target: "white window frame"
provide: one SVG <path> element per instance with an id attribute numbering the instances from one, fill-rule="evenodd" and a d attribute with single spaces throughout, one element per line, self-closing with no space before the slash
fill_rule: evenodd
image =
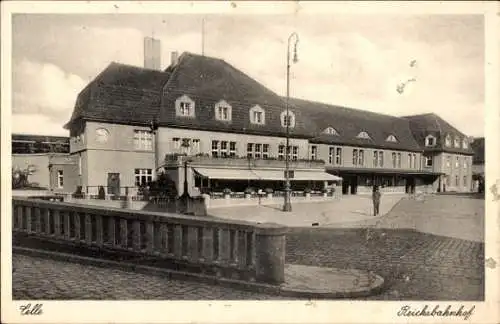
<path id="1" fill-rule="evenodd" d="M 135 150 L 152 151 L 153 149 L 153 138 L 152 133 L 148 130 L 135 129 L 134 132 L 134 146 Z"/>
<path id="2" fill-rule="evenodd" d="M 388 142 L 392 142 L 397 143 L 398 141 L 396 137 L 392 134 L 390 135 L 386 138 L 387 143 Z"/>
<path id="3" fill-rule="evenodd" d="M 400 168 L 402 167 L 402 157 L 401 153 L 398 152 L 397 155 L 396 160 L 397 158 L 397 167 Z"/>
<path id="4" fill-rule="evenodd" d="M 371 138 L 367 132 L 365 131 L 361 131 L 356 137 L 356 138 L 363 139 L 371 139 Z"/>
<path id="5" fill-rule="evenodd" d="M 446 167 L 449 167 L 447 168 L 451 167 L 451 156 L 447 155 L 449 156 L 446 156 Z"/>
<path id="6" fill-rule="evenodd" d="M 190 149 L 192 153 L 192 154 L 196 154 L 200 153 L 200 139 L 191 139 L 191 145 Z"/>
<path id="7" fill-rule="evenodd" d="M 329 135 L 332 135 L 339 136 L 339 134 L 335 128 L 332 127 L 328 127 L 322 132 Z"/>
<path id="8" fill-rule="evenodd" d="M 219 142 L 221 141 L 216 140 L 212 140 L 211 143 L 211 154 L 213 158 L 218 158 L 219 156 Z M 215 147 L 214 149 L 214 145 L 215 143 Z"/>
<path id="9" fill-rule="evenodd" d="M 452 144 L 451 137 L 448 133 L 448 135 L 446 135 L 445 140 L 445 146 L 447 147 L 451 147 Z"/>
<path id="10" fill-rule="evenodd" d="M 427 137 L 426 135 L 425 142 L 425 146 L 428 147 L 432 147 L 436 146 L 436 137 L 432 135 L 428 135 Z M 430 143 L 431 141 L 432 139 L 432 143 Z"/>
<path id="11" fill-rule="evenodd" d="M 280 160 L 284 160 L 285 158 L 285 145 L 281 144 L 278 147 L 278 159 Z"/>
<path id="12" fill-rule="evenodd" d="M 232 106 L 228 104 L 225 100 L 221 100 L 215 104 L 215 118 L 220 121 L 224 121 L 228 122 L 232 120 Z M 223 113 L 226 112 L 225 114 Z"/>
<path id="13" fill-rule="evenodd" d="M 425 166 L 428 167 L 432 167 L 433 165 L 433 160 L 432 156 L 427 156 L 423 157 L 425 158 Z M 430 160 L 430 165 L 429 163 Z"/>
<path id="14" fill-rule="evenodd" d="M 173 138 L 172 137 L 173 149 L 178 150 L 180 149 L 181 145 L 181 139 L 177 137 Z"/>
<path id="15" fill-rule="evenodd" d="M 311 145 L 310 148 L 311 148 L 310 157 L 311 160 L 316 160 L 318 155 L 318 146 L 316 145 Z"/>
<path id="16" fill-rule="evenodd" d="M 462 142 L 462 148 L 464 149 L 468 149 L 468 143 L 467 139 L 464 138 Z"/>
<path id="17" fill-rule="evenodd" d="M 57 186 L 60 190 L 61 189 L 64 187 L 64 171 L 62 170 L 58 170 L 57 173 Z"/>
<path id="18" fill-rule="evenodd" d="M 266 121 L 265 110 L 258 105 L 256 105 L 249 110 L 249 115 L 250 121 L 252 124 L 261 125 L 265 125 Z M 261 116 L 261 120 L 260 121 L 256 120 L 256 115 L 260 115 Z"/>
<path id="19" fill-rule="evenodd" d="M 288 110 L 288 117 L 289 123 L 288 128 L 294 128 L 296 124 L 296 118 L 294 113 L 290 110 Z M 287 112 L 285 109 L 280 115 L 280 119 L 282 127 L 286 128 L 287 126 L 286 121 L 287 123 Z"/>
<path id="20" fill-rule="evenodd" d="M 392 152 L 392 156 L 391 154 L 392 160 L 392 165 L 393 169 L 397 168 L 397 156 L 396 152 Z"/>
<path id="21" fill-rule="evenodd" d="M 460 160 L 458 156 L 455 158 L 455 168 L 459 168 L 460 166 Z"/>
<path id="22" fill-rule="evenodd" d="M 236 146 L 236 142 L 234 141 L 230 141 L 229 144 L 229 156 L 232 157 L 236 157 L 236 153 L 237 151 Z"/>
<path id="23" fill-rule="evenodd" d="M 264 159 L 268 159 L 269 157 L 269 144 L 263 144 L 262 147 L 262 158 Z"/>
<path id="24" fill-rule="evenodd" d="M 329 164 L 334 164 L 335 158 L 335 150 L 336 148 L 332 146 L 330 146 L 329 149 L 329 156 L 328 160 Z"/>
<path id="25" fill-rule="evenodd" d="M 454 142 L 454 146 L 455 148 L 459 148 L 460 146 L 460 139 L 459 137 L 455 137 Z"/>
<path id="26" fill-rule="evenodd" d="M 144 168 L 135 168 L 134 171 L 134 183 L 136 187 L 140 187 L 142 185 L 146 185 L 149 183 L 151 183 L 153 178 L 152 169 Z M 145 184 L 144 182 L 143 180 L 145 180 Z"/>
<path id="27" fill-rule="evenodd" d="M 176 115 L 182 117 L 195 117 L 195 103 L 190 97 L 186 95 L 183 95 L 177 99 L 175 103 L 176 111 Z"/>
<path id="28" fill-rule="evenodd" d="M 336 147 L 335 154 L 335 164 L 337 165 L 341 165 L 342 163 L 342 148 L 340 147 Z"/>

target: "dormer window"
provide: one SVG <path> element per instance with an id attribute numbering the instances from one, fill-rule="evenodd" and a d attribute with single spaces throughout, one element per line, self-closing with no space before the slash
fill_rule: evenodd
<path id="1" fill-rule="evenodd" d="M 222 100 L 215 104 L 215 117 L 217 120 L 224 121 L 231 121 L 232 119 L 232 108 L 226 101 Z"/>
<path id="2" fill-rule="evenodd" d="M 460 146 L 460 141 L 459 137 L 455 137 L 454 142 L 454 146 L 455 148 L 459 148 Z"/>
<path id="3" fill-rule="evenodd" d="M 176 100 L 175 104 L 176 108 L 176 112 L 177 116 L 190 117 L 194 117 L 195 115 L 195 105 L 194 101 L 189 98 L 188 96 L 184 95 L 182 96 Z"/>
<path id="4" fill-rule="evenodd" d="M 356 138 L 363 139 L 371 139 L 368 133 L 364 131 L 360 132 L 356 137 Z"/>
<path id="5" fill-rule="evenodd" d="M 449 135 L 447 135 L 445 139 L 445 145 L 448 147 L 452 146 L 451 145 L 451 136 Z"/>
<path id="6" fill-rule="evenodd" d="M 433 136 L 432 135 L 428 135 L 425 139 L 425 146 L 430 147 L 432 147 L 436 145 L 436 138 Z"/>
<path id="7" fill-rule="evenodd" d="M 468 147 L 468 143 L 467 139 L 463 139 L 462 146 L 463 149 L 467 149 Z"/>
<path id="8" fill-rule="evenodd" d="M 265 123 L 265 112 L 258 104 L 250 109 L 250 122 L 253 124 L 264 125 Z"/>
<path id="9" fill-rule="evenodd" d="M 396 143 L 398 142 L 395 136 L 393 135 L 389 135 L 386 139 L 387 142 L 392 142 Z"/>
<path id="10" fill-rule="evenodd" d="M 339 136 L 339 134 L 333 127 L 329 127 L 324 130 L 324 132 L 325 134 Z"/>
<path id="11" fill-rule="evenodd" d="M 283 111 L 280 116 L 281 123 L 282 127 L 288 127 L 292 128 L 295 127 L 295 114 L 291 111 Z"/>

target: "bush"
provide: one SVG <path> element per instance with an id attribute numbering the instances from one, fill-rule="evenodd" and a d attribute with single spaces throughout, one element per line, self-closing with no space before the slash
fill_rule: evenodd
<path id="1" fill-rule="evenodd" d="M 98 199 L 104 200 L 105 198 L 105 191 L 103 186 L 99 186 L 98 193 Z"/>
<path id="2" fill-rule="evenodd" d="M 271 188 L 266 188 L 265 191 L 267 194 L 272 194 L 273 193 L 273 189 Z"/>
<path id="3" fill-rule="evenodd" d="M 311 189 L 308 187 L 304 189 L 304 193 L 311 193 Z"/>
<path id="4" fill-rule="evenodd" d="M 169 176 L 164 173 L 158 175 L 156 180 L 150 183 L 149 190 L 149 196 L 160 197 L 176 198 L 178 196 L 177 187 L 175 183 Z M 144 192 L 148 191 L 146 187 Z"/>
<path id="5" fill-rule="evenodd" d="M 225 195 L 230 195 L 232 191 L 231 190 L 230 188 L 225 188 L 224 187 L 223 192 Z"/>
<path id="6" fill-rule="evenodd" d="M 322 188 L 321 192 L 324 193 L 328 193 L 329 192 L 328 188 Z"/>
<path id="7" fill-rule="evenodd" d="M 76 198 L 83 198 L 82 186 L 77 186 L 75 193 L 72 195 Z"/>
<path id="8" fill-rule="evenodd" d="M 254 190 L 253 189 L 248 187 L 248 188 L 245 189 L 244 193 L 250 195 L 254 193 Z"/>

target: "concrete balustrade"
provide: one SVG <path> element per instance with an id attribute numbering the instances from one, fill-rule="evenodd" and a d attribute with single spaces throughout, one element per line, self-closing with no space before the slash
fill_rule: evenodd
<path id="1" fill-rule="evenodd" d="M 95 247 L 116 251 L 125 251 L 147 256 L 153 256 L 170 261 L 174 264 L 188 264 L 206 274 L 231 278 L 277 284 L 284 281 L 284 265 L 286 228 L 275 224 L 257 224 L 213 219 L 205 217 L 183 216 L 171 214 L 108 208 L 32 199 L 14 198 L 12 202 L 13 208 L 13 232 L 48 240 L 62 244 L 71 244 L 86 247 Z"/>

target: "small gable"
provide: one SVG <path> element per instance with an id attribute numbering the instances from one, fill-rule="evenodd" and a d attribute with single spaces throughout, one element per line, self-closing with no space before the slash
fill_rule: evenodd
<path id="1" fill-rule="evenodd" d="M 387 143 L 388 142 L 392 142 L 396 143 L 398 142 L 397 138 L 393 135 L 392 134 L 390 135 L 386 138 Z"/>
<path id="2" fill-rule="evenodd" d="M 371 138 L 367 132 L 363 131 L 359 133 L 356 137 L 356 138 L 363 139 L 371 139 Z"/>
<path id="3" fill-rule="evenodd" d="M 327 127 L 323 132 L 325 134 L 339 136 L 339 134 L 335 128 L 331 127 Z"/>

